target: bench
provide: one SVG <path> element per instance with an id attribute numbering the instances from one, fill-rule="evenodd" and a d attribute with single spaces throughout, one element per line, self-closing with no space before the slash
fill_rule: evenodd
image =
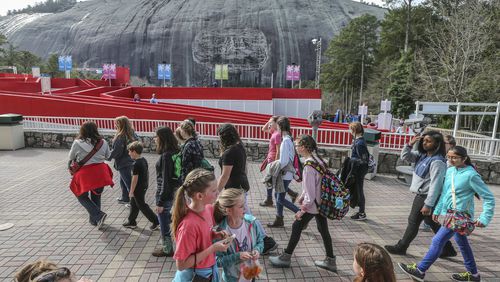
<path id="1" fill-rule="evenodd" d="M 408 186 L 410 186 L 412 181 L 412 177 L 414 169 L 412 166 L 396 166 L 396 171 L 398 172 L 397 177 L 398 180 L 404 184 Z"/>

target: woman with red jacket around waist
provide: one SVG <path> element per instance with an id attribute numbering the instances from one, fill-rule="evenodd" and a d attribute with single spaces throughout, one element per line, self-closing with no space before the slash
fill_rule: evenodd
<path id="1" fill-rule="evenodd" d="M 110 153 L 108 144 L 98 132 L 97 126 L 94 122 L 88 121 L 81 126 L 77 139 L 73 143 L 69 155 L 70 160 L 74 160 L 78 162 L 84 159 L 95 147 L 99 148 L 92 156 L 73 176 L 70 187 L 73 192 L 82 206 L 86 209 L 89 214 L 89 223 L 101 229 L 107 214 L 101 210 L 101 195 L 106 185 L 114 186 L 111 169 L 104 161 L 109 157 Z"/>

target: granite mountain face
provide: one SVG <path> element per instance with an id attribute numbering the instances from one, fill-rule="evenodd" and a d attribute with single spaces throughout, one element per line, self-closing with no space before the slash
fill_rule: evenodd
<path id="1" fill-rule="evenodd" d="M 99 67 L 109 62 L 130 66 L 131 75 L 157 84 L 156 75 L 157 64 L 164 61 L 172 64 L 174 86 L 208 86 L 214 81 L 214 64 L 229 64 L 229 80 L 225 85 L 252 86 L 269 86 L 273 72 L 275 87 L 285 87 L 285 66 L 294 63 L 301 65 L 302 80 L 314 80 L 315 70 L 315 48 L 310 39 L 323 37 L 323 52 L 327 44 L 351 19 L 366 13 L 374 15 L 381 19 L 385 13 L 384 9 L 348 0 L 93 0 L 78 3 L 69 10 L 54 14 L 21 14 L 0 18 L 0 32 L 7 36 L 8 40 L 20 49 L 30 51 L 46 59 L 52 53 L 71 55 L 79 67 Z"/>

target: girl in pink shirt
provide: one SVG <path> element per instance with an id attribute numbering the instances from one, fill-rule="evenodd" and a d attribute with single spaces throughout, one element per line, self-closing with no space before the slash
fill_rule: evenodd
<path id="1" fill-rule="evenodd" d="M 268 153 L 266 158 L 261 166 L 261 171 L 264 171 L 267 165 L 272 162 L 280 159 L 280 147 L 282 140 L 281 134 L 278 129 L 277 122 L 279 116 L 272 116 L 267 123 L 263 126 L 262 131 L 271 133 L 271 137 L 269 142 Z M 267 187 L 267 198 L 263 202 L 259 203 L 260 206 L 267 207 L 273 207 L 273 187 Z M 287 192 L 291 198 L 293 203 L 295 200 L 298 196 L 298 193 L 289 188 Z"/>
<path id="2" fill-rule="evenodd" d="M 300 210 L 296 213 L 294 222 L 292 228 L 292 233 L 287 247 L 281 255 L 269 258 L 269 260 L 274 267 L 290 267 L 291 261 L 291 256 L 300 239 L 302 231 L 309 222 L 315 217 L 319 233 L 321 234 L 326 252 L 326 258 L 323 260 L 315 261 L 315 266 L 335 272 L 337 271 L 335 257 L 333 253 L 332 240 L 328 228 L 327 218 L 319 214 L 317 205 L 320 201 L 322 175 L 313 167 L 308 165 L 303 168 L 303 177 L 302 186 L 303 192 L 299 198 Z M 295 146 L 298 153 L 307 160 L 310 160 L 323 166 L 327 169 L 326 164 L 317 154 L 317 146 L 315 141 L 310 135 L 303 135 L 295 142 Z"/>
<path id="3" fill-rule="evenodd" d="M 172 213 L 172 222 L 171 226 L 172 238 L 175 238 L 176 248 L 173 258 L 176 260 L 177 271 L 173 281 L 176 282 L 187 281 L 191 281 L 195 275 L 211 279 L 211 281 L 219 281 L 218 272 L 215 257 L 215 252 L 225 252 L 229 245 L 219 241 L 212 243 L 213 240 L 220 240 L 227 237 L 227 233 L 223 232 L 214 232 L 213 204 L 217 198 L 218 192 L 216 180 L 213 173 L 203 169 L 195 169 L 188 174 L 183 184 L 178 188 Z M 191 201 L 188 206 L 186 201 L 186 197 L 190 197 Z"/>

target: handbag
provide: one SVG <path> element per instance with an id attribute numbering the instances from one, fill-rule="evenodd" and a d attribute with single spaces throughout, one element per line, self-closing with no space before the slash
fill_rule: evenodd
<path id="1" fill-rule="evenodd" d="M 443 224 L 447 228 L 452 230 L 452 231 L 461 235 L 467 236 L 471 234 L 475 228 L 475 224 L 472 220 L 471 215 L 466 211 L 458 211 L 456 208 L 456 198 L 455 187 L 454 183 L 455 173 L 451 179 L 452 193 L 453 209 L 448 209 Z"/>
<path id="2" fill-rule="evenodd" d="M 68 170 L 71 176 L 73 176 L 80 168 L 84 166 L 85 163 L 93 157 L 98 150 L 102 147 L 103 143 L 103 139 L 100 139 L 94 147 L 85 157 L 85 158 L 78 162 L 75 161 L 77 160 L 70 160 L 68 164 Z"/>
<path id="3" fill-rule="evenodd" d="M 268 164 L 268 162 L 269 162 L 267 158 L 265 158 L 262 163 L 260 167 L 260 172 L 263 172 L 266 168 Z"/>

